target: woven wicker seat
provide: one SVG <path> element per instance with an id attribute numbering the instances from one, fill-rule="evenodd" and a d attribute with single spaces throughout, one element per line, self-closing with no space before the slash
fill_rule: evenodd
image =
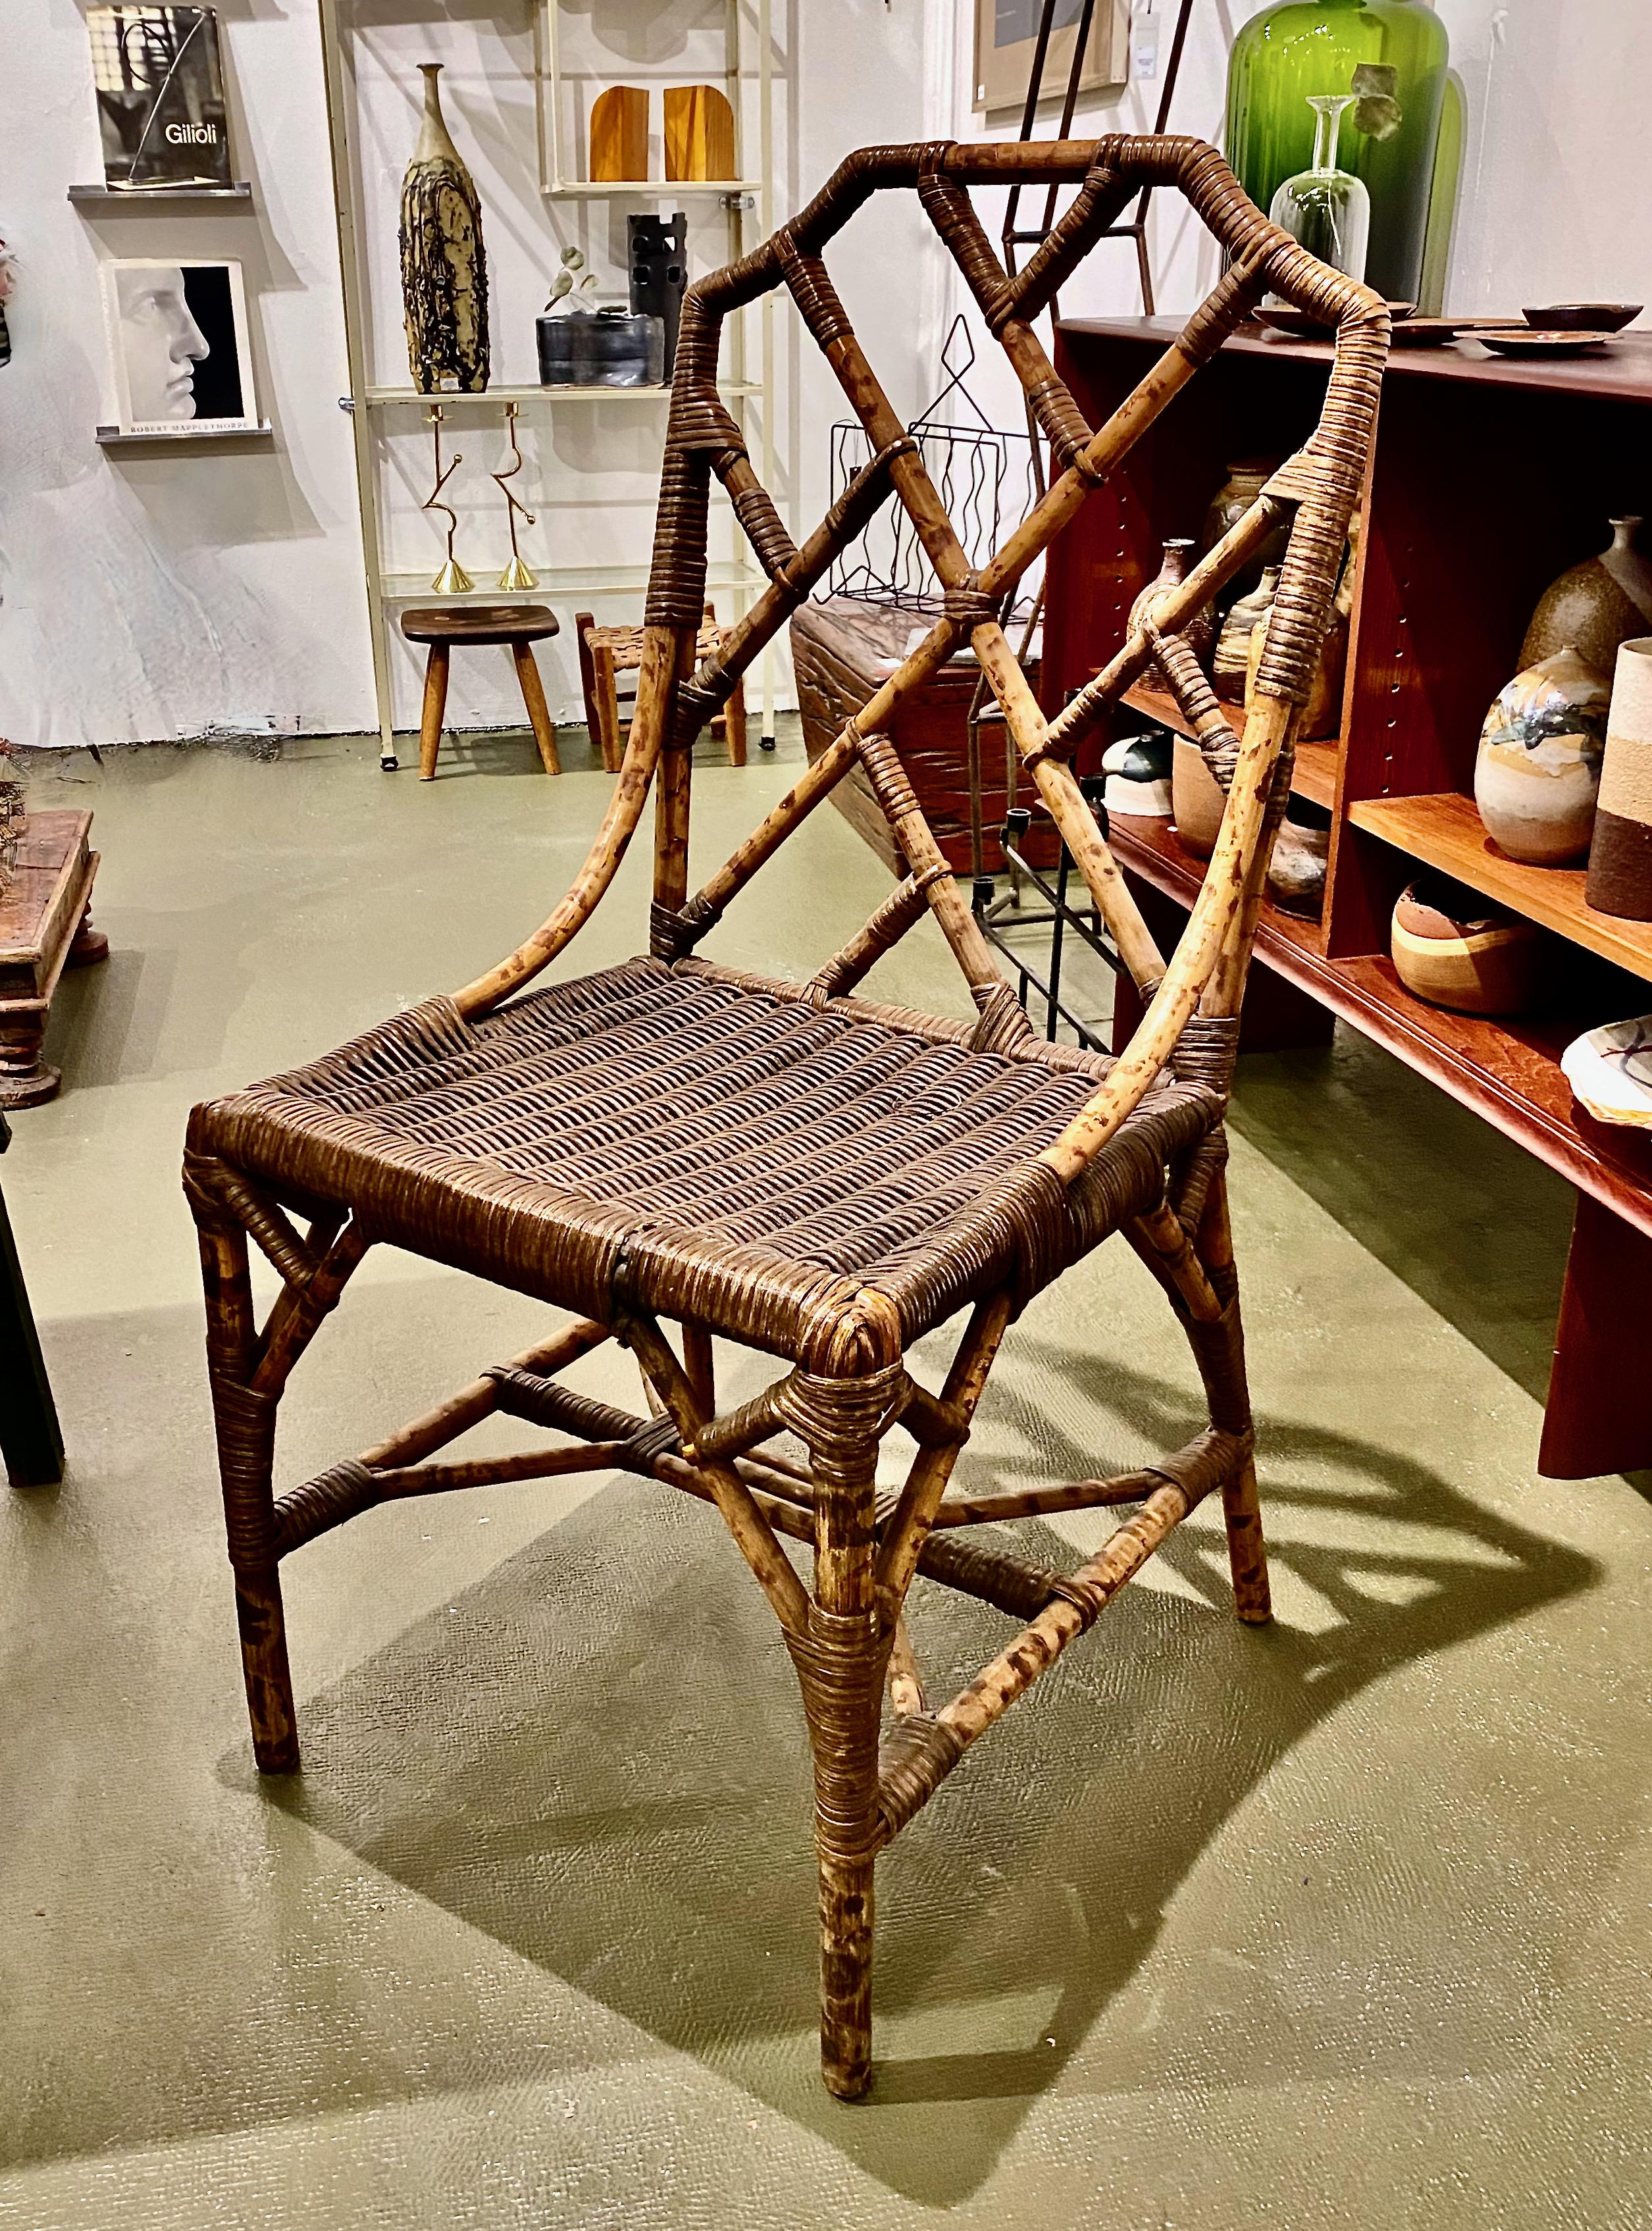
<path id="1" fill-rule="evenodd" d="M 376 1504 L 580 1471 L 625 1470 L 712 1504 L 773 1609 L 802 1696 L 814 1775 L 825 2082 L 846 2098 L 869 2083 L 874 1864 L 969 1749 L 1079 1637 L 1202 1498 L 1220 1497 L 1239 1617 L 1270 1616 L 1221 1126 L 1267 860 L 1370 446 L 1389 325 L 1377 297 L 1320 264 L 1249 204 L 1218 154 L 1194 140 L 1112 136 L 1098 142 L 867 148 L 762 248 L 690 288 L 682 312 L 634 715 L 612 799 L 579 878 L 536 931 L 496 967 L 301 1068 L 194 1110 L 184 1173 L 203 1251 L 211 1383 L 254 1752 L 262 1772 L 292 1772 L 300 1756 L 280 1570 L 287 1556 Z M 1053 718 L 1042 712 L 999 624 L 1024 573 L 1267 289 L 1338 333 L 1319 424 L 1182 584 L 1162 594 Z M 1090 1059 L 1038 1042 L 955 881 L 891 735 L 902 708 L 967 647 L 994 691 L 1009 741 L 1082 877 L 1143 1018 L 1116 1060 Z M 914 191 L 1021 382 L 1050 455 L 1045 488 L 989 562 L 972 569 L 911 438 L 891 408 L 833 290 L 822 253 L 858 205 L 882 190 Z M 1113 1232 L 1152 1272 L 1189 1342 L 1209 1422 L 1186 1446 L 1132 1472 L 1006 1489 L 951 1482 L 999 1348 L 1026 1302 Z M 688 844 L 694 743 L 831 566 L 891 497 L 905 508 L 938 581 L 929 626 L 724 864 L 691 889 Z M 295 1366 L 371 1245 L 392 1242 L 578 1313 L 370 1449 L 276 1495 L 275 1415 Z M 1223 278 L 1106 425 L 1092 430 L 1033 330 L 1053 293 L 1143 187 L 1177 188 L 1227 250 Z M 1072 771 L 1075 750 L 1151 664 L 1228 800 L 1207 876 L 1176 952 L 1162 955 Z M 865 429 L 870 457 L 804 542 L 794 545 L 716 388 L 723 321 L 774 287 L 786 288 Z M 733 973 L 699 951 L 729 907 L 852 772 L 886 823 L 899 881 L 868 921 L 801 986 Z M 1290 537 L 1241 739 L 1235 739 L 1183 630 L 1286 522 Z M 967 1592 L 1017 1623 L 1003 1650 L 948 1702 L 930 1704 L 906 1608 L 916 1580 Z M 651 793 L 656 812 L 647 958 L 530 991 L 602 902 Z M 969 989 L 972 1020 L 936 1020 L 862 998 L 866 973 L 923 918 L 938 927 Z M 967 189 L 1016 178 L 1072 187 L 1072 199 L 1020 272 L 1004 270 L 975 216 Z M 709 501 L 716 479 L 769 581 L 748 611 L 705 641 Z M 975 1529 L 1017 1517 L 1113 1506 L 1130 1513 L 1093 1555 L 1065 1574 Z M 610 1340 L 632 1351 L 647 1400 L 632 1411 L 570 1388 L 563 1368 Z M 781 1360 L 761 1392 L 720 1410 L 713 1335 Z M 502 1413 L 555 1436 L 512 1455 L 444 1456 L 468 1428 Z M 956 1345 L 938 1391 L 910 1366 L 913 1342 L 956 1322 Z M 249 1243 L 276 1268 L 282 1291 L 262 1328 L 253 1311 Z M 898 1491 L 878 1486 L 879 1449 L 897 1428 L 916 1448 Z"/>
<path id="2" fill-rule="evenodd" d="M 502 1277 L 527 1290 L 606 1316 L 622 1254 L 635 1298 L 671 1316 L 688 1312 L 713 1330 L 791 1349 L 847 1295 L 868 1290 L 893 1302 L 908 1341 L 1017 1271 L 1016 1176 L 1082 1107 L 1111 1064 L 1030 1042 L 1017 1059 L 969 1050 L 927 1018 L 899 1028 L 878 1011 L 838 1001 L 830 1010 L 688 963 L 641 960 L 527 997 L 475 1025 L 446 1001 L 430 1001 L 307 1068 L 198 1111 L 191 1148 L 226 1160 L 282 1191 L 345 1191 L 385 1239 Z M 1154 1092 L 1064 1200 L 1069 1260 L 1163 1198 L 1166 1161 L 1183 1154 L 1220 1119 L 1221 1099 L 1206 1087 L 1169 1083 Z M 477 1198 L 489 1207 L 485 1240 L 470 1230 Z"/>

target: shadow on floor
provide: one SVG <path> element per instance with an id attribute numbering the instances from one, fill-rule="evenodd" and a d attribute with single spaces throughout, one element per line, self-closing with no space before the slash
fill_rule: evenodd
<path id="1" fill-rule="evenodd" d="M 879 1866 L 877 2078 L 870 2103 L 845 2110 L 819 2088 L 813 2032 L 814 1885 L 801 1709 L 768 1612 L 709 1512 L 650 1484 L 625 1478 L 300 1709 L 307 1769 L 301 1781 L 266 1785 L 272 1802 L 391 1877 L 821 2136 L 891 2189 L 936 2206 L 977 2189 L 1028 2111 L 1136 1972 L 1196 1863 L 1283 1756 L 1370 1682 L 1591 1583 L 1592 1563 L 1471 1503 L 1427 1468 L 1340 1434 L 1281 1423 L 1266 1426 L 1276 1559 L 1334 1613 L 1319 1633 L 1242 1631 L 1232 1619 L 1215 1529 L 1185 1529 L 1164 1553 L 1184 1592 L 1132 1589 L 971 1758 Z M 980 1606 L 919 1583 L 913 1631 L 937 1695 L 1002 1646 L 1006 1625 Z M 1310 2011 L 1283 2022 L 1277 2011 L 1217 2080 L 1263 2086 L 1310 2077 L 1333 2044 Z M 1109 1371 L 1107 1400 L 1131 1426 L 1178 1441 L 1192 1428 L 1184 1391 Z M 903 2106 L 963 2102 L 942 2144 L 917 2145 Z M 1094 1360 L 1046 1348 L 1038 1376 L 1083 1384 Z M 1033 1523 L 1018 1529 L 1028 1549 L 1067 1567 L 1072 1548 Z M 1085 1471 L 1092 1454 L 1055 1440 L 1045 1413 L 1043 1444 Z M 253 1782 L 241 1748 L 220 1769 L 238 1788 Z"/>

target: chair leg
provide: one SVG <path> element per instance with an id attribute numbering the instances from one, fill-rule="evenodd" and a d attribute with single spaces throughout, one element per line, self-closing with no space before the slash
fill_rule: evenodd
<path id="1" fill-rule="evenodd" d="M 434 779 L 444 722 L 450 658 L 450 645 L 444 641 L 430 645 L 422 702 L 419 747 L 419 779 L 427 781 Z"/>
<path id="2" fill-rule="evenodd" d="M 232 1223 L 201 1220 L 199 1232 L 206 1305 L 208 1361 L 246 1693 L 256 1764 L 262 1774 L 296 1772 L 300 1758 L 277 1557 L 275 1551 L 272 1477 L 277 1397 L 252 1390 L 255 1328 L 245 1233 Z"/>
<path id="3" fill-rule="evenodd" d="M 877 1608 L 873 1586 L 876 1464 L 878 1404 L 865 1400 L 866 1381 L 810 1379 L 808 1441 L 818 1494 L 816 1574 L 807 1635 L 787 1638 L 802 1691 L 813 1756 L 821 1954 L 821 2061 L 827 2090 L 845 2101 L 859 2097 L 870 2085 L 875 1854 L 878 1844 L 878 1753 L 883 1689 L 893 1631 Z"/>
<path id="4" fill-rule="evenodd" d="M 729 700 L 724 712 L 725 731 L 729 762 L 733 766 L 744 766 L 747 763 L 747 721 L 743 676 Z"/>
<path id="5" fill-rule="evenodd" d="M 594 647 L 592 655 L 593 674 L 593 694 L 596 723 L 595 733 L 606 772 L 618 773 L 622 763 L 624 745 L 619 716 L 617 681 L 612 652 L 599 645 Z"/>
<path id="6" fill-rule="evenodd" d="M 595 625 L 594 615 L 589 612 L 577 612 L 574 620 L 575 642 L 586 720 L 590 739 L 594 745 L 599 742 L 599 731 L 596 702 L 595 676 L 590 636 Z"/>
<path id="7" fill-rule="evenodd" d="M 1224 1175 L 1220 1172 L 1213 1181 L 1197 1236 L 1196 1251 L 1215 1290 L 1225 1304 L 1221 1317 L 1209 1326 L 1189 1323 L 1189 1329 L 1210 1403 L 1213 1423 L 1229 1431 L 1248 1432 L 1253 1426 L 1239 1296 Z M 1254 1462 L 1248 1458 L 1241 1471 L 1223 1484 L 1221 1498 L 1237 1615 L 1244 1624 L 1266 1625 L 1272 1618 L 1271 1595 Z"/>
<path id="8" fill-rule="evenodd" d="M 516 673 L 545 773 L 555 776 L 561 773 L 554 732 L 531 645 L 525 642 L 511 645 Z"/>

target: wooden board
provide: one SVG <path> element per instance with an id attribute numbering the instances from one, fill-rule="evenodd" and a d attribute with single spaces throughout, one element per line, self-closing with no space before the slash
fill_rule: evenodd
<path id="1" fill-rule="evenodd" d="M 675 181 L 732 180 L 736 175 L 733 110 L 726 95 L 713 86 L 702 84 L 666 88 L 664 95 L 665 178 Z"/>
<path id="2" fill-rule="evenodd" d="M 1545 868 L 1513 862 L 1500 850 L 1487 834 L 1472 799 L 1455 792 L 1425 796 L 1367 799 L 1351 807 L 1351 823 L 1530 920 L 1644 980 L 1652 980 L 1652 923 L 1631 922 L 1597 912 L 1584 902 L 1585 867 Z"/>
<path id="3" fill-rule="evenodd" d="M 595 182 L 642 181 L 648 178 L 648 133 L 649 96 L 644 89 L 622 85 L 606 88 L 593 103 L 590 121 L 590 178 Z"/>

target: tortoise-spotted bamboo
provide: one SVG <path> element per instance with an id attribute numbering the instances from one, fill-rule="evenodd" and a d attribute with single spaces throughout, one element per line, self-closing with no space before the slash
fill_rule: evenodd
<path id="1" fill-rule="evenodd" d="M 209 1364 L 256 1755 L 267 1773 L 299 1764 L 278 1566 L 286 1555 L 379 1502 L 593 1465 L 631 1471 L 715 1505 L 773 1607 L 802 1691 L 814 1764 L 826 2083 L 845 2098 L 868 2085 L 874 1861 L 975 1742 L 1076 1638 L 1203 1496 L 1221 1496 L 1239 1616 L 1264 1621 L 1269 1603 L 1226 1188 L 1223 1118 L 1266 863 L 1371 438 L 1389 332 L 1380 300 L 1317 262 L 1251 206 L 1217 153 L 1193 139 L 1111 137 L 1097 141 L 863 149 L 772 240 L 689 291 L 678 343 L 636 715 L 612 800 L 574 887 L 517 950 L 451 996 L 436 996 L 307 1066 L 195 1109 L 185 1167 L 205 1265 Z M 1234 527 L 1054 720 L 1045 719 L 998 624 L 1005 595 L 1267 288 L 1336 328 L 1336 352 L 1318 427 Z M 1143 1022 L 1116 1060 L 1036 1039 L 951 879 L 886 729 L 900 702 L 968 643 L 1146 1005 Z M 841 225 L 876 191 L 915 190 L 1022 381 L 1054 455 L 1052 484 L 987 565 L 972 572 L 918 455 L 857 341 L 821 259 Z M 1191 1342 L 1210 1425 L 1156 1466 L 1040 1489 L 948 1492 L 999 1348 L 1027 1300 L 1114 1232 L 1149 1264 Z M 688 870 L 692 744 L 827 565 L 891 496 L 907 510 L 936 575 L 943 607 L 929 633 L 729 861 L 695 890 Z M 275 1410 L 289 1374 L 370 1244 L 385 1241 L 491 1278 L 579 1316 L 356 1458 L 278 1497 L 271 1487 Z M 1177 187 L 1227 251 L 1227 275 L 1106 425 L 1092 431 L 1032 331 L 1036 316 L 1125 199 L 1145 186 Z M 1151 660 L 1166 673 L 1228 798 L 1221 835 L 1186 931 L 1166 963 L 1069 768 L 1076 742 Z M 719 334 L 729 314 L 773 288 L 787 288 L 868 432 L 872 460 L 800 548 L 787 534 L 716 391 Z M 723 968 L 696 950 L 812 810 L 858 764 L 891 824 L 907 870 L 889 902 L 804 985 Z M 1178 632 L 1286 516 L 1291 536 L 1242 740 L 1212 719 Z M 903 1607 L 917 1575 L 997 1607 L 1020 1631 L 956 1698 L 930 1704 Z M 645 957 L 528 992 L 599 902 L 654 792 L 655 882 Z M 939 1019 L 858 997 L 861 978 L 924 915 L 932 913 L 970 988 L 974 1021 Z M 714 475 L 770 579 L 770 588 L 696 669 Z M 973 218 L 968 189 L 1014 178 L 1078 187 L 1048 245 L 1011 278 Z M 972 1529 L 1024 1515 L 1124 1504 L 1135 1509 L 1096 1556 L 1063 1575 Z M 570 1392 L 558 1374 L 609 1337 L 632 1349 L 648 1400 L 635 1414 Z M 520 1457 L 431 1461 L 470 1426 L 499 1411 L 564 1437 Z M 780 1359 L 766 1393 L 718 1413 L 712 1335 Z M 965 1326 L 938 1394 L 909 1374 L 912 1343 L 956 1316 Z M 249 1238 L 283 1280 L 270 1321 L 256 1328 L 247 1270 Z M 904 1487 L 878 1492 L 878 1447 L 897 1429 L 916 1445 Z M 807 1580 L 784 1545 L 813 1546 Z"/>

